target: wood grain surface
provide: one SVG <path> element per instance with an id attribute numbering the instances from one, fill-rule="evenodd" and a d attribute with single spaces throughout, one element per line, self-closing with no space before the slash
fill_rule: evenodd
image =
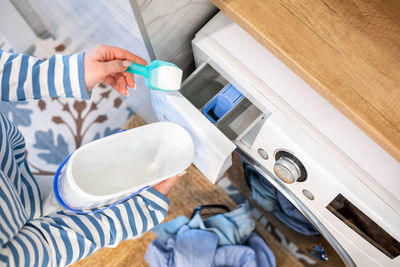
<path id="1" fill-rule="evenodd" d="M 396 0 L 311 0 L 210 0 L 218 7 L 302 78 L 315 90 L 324 97 L 398 161 L 400 162 L 400 1 Z"/>

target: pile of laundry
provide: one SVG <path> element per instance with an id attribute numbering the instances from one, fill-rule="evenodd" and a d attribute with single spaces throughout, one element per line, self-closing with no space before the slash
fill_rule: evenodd
<path id="1" fill-rule="evenodd" d="M 181 216 L 173 220 L 158 226 L 152 230 L 158 237 L 149 246 L 145 255 L 145 259 L 150 265 L 150 267 L 209 267 L 220 267 L 224 266 L 233 267 L 276 267 L 275 258 L 271 250 L 266 244 L 263 239 L 253 232 L 255 228 L 255 223 L 248 208 L 248 204 L 241 204 L 233 211 L 203 219 L 200 210 L 194 213 L 194 216 L 189 220 L 186 216 Z"/>

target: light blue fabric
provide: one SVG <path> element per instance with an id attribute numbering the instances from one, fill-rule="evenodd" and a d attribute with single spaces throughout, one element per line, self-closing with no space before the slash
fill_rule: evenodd
<path id="1" fill-rule="evenodd" d="M 246 267 L 275 266 L 275 258 L 272 252 L 261 238 L 252 232 L 254 229 L 254 221 L 251 216 L 247 205 L 243 204 L 231 212 L 210 217 L 203 221 L 199 213 L 198 213 L 190 220 L 183 216 L 181 216 L 169 222 L 160 225 L 152 230 L 159 236 L 149 246 L 146 253 L 145 258 L 151 267 L 181 267 L 201 266 L 220 267 L 218 266 Z"/>
<path id="2" fill-rule="evenodd" d="M 200 229 L 210 231 L 216 234 L 219 238 L 218 245 L 243 244 L 248 238 L 255 228 L 255 223 L 248 208 L 248 205 L 243 203 L 238 206 L 235 210 L 224 214 L 219 214 L 203 220 L 198 212 L 190 221 L 185 216 L 181 216 L 173 220 L 158 226 L 152 230 L 153 232 L 165 242 L 170 237 L 176 234 L 181 227 L 186 224 L 193 229 Z"/>
<path id="3" fill-rule="evenodd" d="M 243 245 L 227 245 L 221 247 L 216 250 L 212 267 L 227 267 L 225 266 L 234 267 L 249 267 L 266 266 L 270 265 L 258 265 L 256 261 L 255 251 L 251 248 Z"/>
<path id="4" fill-rule="evenodd" d="M 279 211 L 279 205 L 276 198 L 276 188 L 272 186 L 265 186 L 259 181 L 258 177 L 250 176 L 250 183 L 251 187 L 250 198 L 263 208 L 265 211 L 272 212 Z"/>
<path id="5" fill-rule="evenodd" d="M 196 229 L 191 229 L 186 225 L 180 228 L 177 235 L 176 242 L 176 247 L 174 253 L 174 257 L 176 266 L 212 266 L 215 251 L 218 245 L 218 237 L 214 234 L 210 232 L 205 231 Z"/>
<path id="6" fill-rule="evenodd" d="M 276 266 L 276 262 L 275 257 L 271 249 L 270 249 L 262 238 L 256 234 L 252 233 L 248 240 L 246 244 L 254 250 L 256 257 L 256 261 L 258 264 L 258 266 Z"/>
<path id="7" fill-rule="evenodd" d="M 236 209 L 230 212 L 223 214 L 219 214 L 208 218 L 203 221 L 199 213 L 198 212 L 188 224 L 191 228 L 197 228 L 214 232 L 219 238 L 219 245 L 239 244 L 243 244 L 248 238 L 255 228 L 255 223 L 248 208 L 247 204 L 244 203 L 239 205 Z"/>
<path id="8" fill-rule="evenodd" d="M 271 250 L 259 236 L 253 233 L 250 236 L 246 245 L 226 245 L 218 247 L 218 236 L 211 232 L 203 230 L 191 229 L 187 225 L 183 225 L 179 230 L 175 236 L 172 236 L 165 242 L 158 238 L 151 243 L 146 251 L 145 258 L 151 267 L 244 267 L 276 267 L 275 258 Z"/>
<path id="9" fill-rule="evenodd" d="M 181 227 L 186 224 L 190 221 L 187 217 L 183 216 L 179 216 L 173 220 L 167 222 L 159 225 L 152 230 L 158 237 L 158 238 L 164 242 L 168 242 L 166 241 L 172 236 L 176 235 Z"/>
<path id="10" fill-rule="evenodd" d="M 263 239 L 256 234 L 252 233 L 246 243 L 245 242 L 246 246 L 242 245 L 230 245 L 219 247 L 216 252 L 214 259 L 214 266 L 217 267 L 229 266 L 232 267 L 248 267 L 252 266 L 261 267 L 269 267 L 276 266 L 276 263 L 274 255 L 272 251 L 266 244 Z"/>
<path id="11" fill-rule="evenodd" d="M 168 266 L 175 267 L 183 266 L 187 267 L 194 266 L 212 266 L 215 252 L 218 244 L 218 237 L 214 234 L 210 232 L 196 229 L 190 229 L 187 225 L 183 225 L 174 236 L 172 236 L 165 242 L 158 238 L 151 243 L 146 251 L 145 258 L 150 265 L 150 267 L 159 266 Z"/>
<path id="12" fill-rule="evenodd" d="M 302 234 L 311 236 L 319 234 L 318 230 L 305 218 L 299 210 L 295 207 L 271 184 L 251 166 L 245 163 L 244 166 L 245 174 L 249 180 L 251 189 L 250 198 L 265 210 L 270 212 L 282 222 L 295 231 Z"/>

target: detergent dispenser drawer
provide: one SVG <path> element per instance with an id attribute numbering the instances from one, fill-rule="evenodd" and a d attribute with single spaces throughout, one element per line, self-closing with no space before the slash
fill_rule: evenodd
<path id="1" fill-rule="evenodd" d="M 212 66 L 205 62 L 196 71 L 185 83 L 180 91 L 183 96 L 187 99 L 213 124 L 227 137 L 234 142 L 248 131 L 255 122 L 260 120 L 264 113 L 259 109 L 248 99 L 243 95 L 241 91 L 232 84 Z"/>
<path id="2" fill-rule="evenodd" d="M 236 147 L 232 141 L 227 137 L 211 122 L 202 114 L 202 108 L 229 83 L 209 65 L 205 63 L 198 67 L 184 82 L 180 91 L 169 92 L 159 91 L 152 91 L 152 98 L 153 110 L 160 121 L 170 121 L 178 124 L 184 127 L 190 134 L 194 142 L 196 151 L 193 163 L 210 181 L 215 182 L 231 165 L 231 155 Z"/>
<path id="3" fill-rule="evenodd" d="M 236 147 L 236 140 L 245 134 L 264 114 L 244 96 L 241 91 L 232 84 L 222 75 L 209 64 L 204 62 L 183 82 L 182 87 L 179 91 L 171 92 L 161 92 L 153 91 L 152 96 L 153 108 L 156 115 L 160 120 L 167 120 L 179 124 L 189 131 L 194 141 L 196 149 L 194 163 L 213 183 L 224 174 L 223 173 L 231 166 L 231 154 Z"/>

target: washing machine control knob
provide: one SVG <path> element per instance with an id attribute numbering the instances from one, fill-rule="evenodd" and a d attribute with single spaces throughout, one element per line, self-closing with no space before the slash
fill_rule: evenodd
<path id="1" fill-rule="evenodd" d="M 301 175 L 301 171 L 299 166 L 291 159 L 285 156 L 281 157 L 275 162 L 274 167 L 274 171 L 277 176 L 283 181 L 286 183 L 290 184 L 296 182 L 298 178 L 299 179 Z"/>

